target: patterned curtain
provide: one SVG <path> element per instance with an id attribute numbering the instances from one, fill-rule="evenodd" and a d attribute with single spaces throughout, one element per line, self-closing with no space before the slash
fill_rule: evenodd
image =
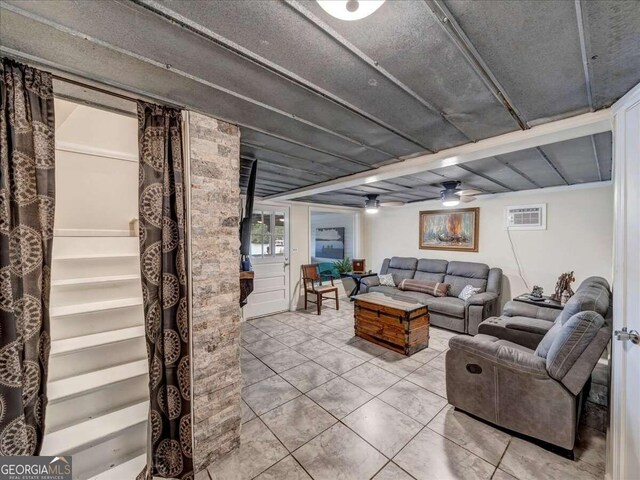
<path id="1" fill-rule="evenodd" d="M 4 456 L 17 455 L 38 455 L 42 444 L 47 397 L 46 393 L 47 369 L 50 346 L 49 323 L 49 297 L 55 196 L 54 107 L 51 75 L 3 58 L 0 67 L 0 98 L 1 106 L 0 129 L 0 454 Z"/>
<path id="2" fill-rule="evenodd" d="M 185 211 L 183 177 L 181 111 L 138 101 L 139 143 L 140 160 L 139 171 L 139 209 L 141 265 L 147 348 L 150 376 L 149 380 L 150 400 L 148 465 L 138 478 L 149 478 L 153 475 L 168 478 L 193 479 L 191 420 L 189 338 L 185 252 Z"/>

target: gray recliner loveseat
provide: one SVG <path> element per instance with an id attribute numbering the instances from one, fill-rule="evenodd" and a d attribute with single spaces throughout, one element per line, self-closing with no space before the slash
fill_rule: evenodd
<path id="1" fill-rule="evenodd" d="M 611 338 L 611 294 L 608 282 L 601 277 L 590 277 L 584 281 L 561 312 L 527 305 L 511 305 L 511 312 L 517 315 L 488 319 L 479 326 L 480 333 L 474 337 L 460 335 L 452 338 L 446 356 L 446 384 L 448 401 L 457 408 L 500 426 L 544 441 L 568 450 L 573 450 L 583 396 L 593 370 Z M 535 314 L 533 318 L 524 315 Z"/>
<path id="2" fill-rule="evenodd" d="M 497 314 L 502 280 L 502 270 L 498 268 L 491 268 L 481 263 L 439 260 L 433 259 L 418 259 L 410 257 L 393 257 L 384 259 L 380 274 L 392 274 L 397 286 L 403 279 L 425 280 L 450 284 L 447 297 L 436 297 L 425 293 L 410 291 L 402 291 L 395 287 L 381 286 L 378 277 L 367 277 L 362 280 L 360 293 L 378 292 L 391 296 L 407 297 L 429 306 L 430 324 L 464 333 L 476 334 L 478 326 L 484 319 Z M 457 297 L 467 284 L 481 289 L 480 293 L 472 296 L 466 302 Z"/>

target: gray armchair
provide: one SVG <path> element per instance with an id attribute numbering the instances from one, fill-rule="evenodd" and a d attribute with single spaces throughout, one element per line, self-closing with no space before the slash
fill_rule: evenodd
<path id="1" fill-rule="evenodd" d="M 597 311 L 601 316 L 606 316 L 609 305 L 610 288 L 608 282 L 600 277 L 589 277 L 582 282 L 563 310 L 559 310 L 515 301 L 510 301 L 505 305 L 501 316 L 488 318 L 480 323 L 477 328 L 478 333 L 489 335 L 513 342 L 531 349 L 535 349 L 549 330 L 550 330 L 559 317 L 563 324 L 569 317 L 581 311 L 590 310 Z"/>
<path id="2" fill-rule="evenodd" d="M 583 391 L 594 368 L 611 337 L 611 325 L 610 292 L 606 283 L 589 279 L 581 285 L 576 294 L 554 321 L 546 320 L 552 313 L 534 310 L 524 303 L 517 312 L 537 315 L 533 317 L 516 316 L 497 319 L 505 322 L 522 320 L 524 343 L 531 344 L 536 324 L 541 331 L 534 334 L 542 338 L 533 349 L 513 341 L 482 333 L 474 337 L 456 336 L 451 339 L 446 357 L 446 384 L 448 401 L 456 407 L 500 426 L 544 441 L 569 450 L 573 450 Z M 512 337 L 518 329 L 499 325 L 494 327 L 497 333 Z"/>

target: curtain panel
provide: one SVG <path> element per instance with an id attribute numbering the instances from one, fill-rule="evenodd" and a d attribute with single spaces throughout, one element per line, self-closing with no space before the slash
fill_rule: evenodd
<path id="1" fill-rule="evenodd" d="M 51 74 L 2 58 L 0 69 L 0 99 L 1 105 L 0 128 L 0 454 L 4 456 L 19 455 L 38 455 L 42 444 L 47 401 L 46 388 L 48 361 L 50 346 L 49 315 L 49 298 L 55 199 L 55 179 L 54 106 Z"/>
<path id="2" fill-rule="evenodd" d="M 193 479 L 191 419 L 189 336 L 185 250 L 185 211 L 182 148 L 182 118 L 179 110 L 138 101 L 139 149 L 140 156 L 139 173 L 139 211 L 141 266 L 147 348 L 149 367 L 150 410 L 149 419 L 148 464 L 138 478 L 149 478 L 153 475 L 166 478 Z"/>

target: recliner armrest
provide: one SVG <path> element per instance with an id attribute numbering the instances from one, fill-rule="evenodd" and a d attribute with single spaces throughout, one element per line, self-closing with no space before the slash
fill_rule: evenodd
<path id="1" fill-rule="evenodd" d="M 366 277 L 361 279 L 361 285 L 368 286 L 366 287 L 376 286 L 380 285 L 380 281 L 378 276 L 376 275 L 377 276 Z"/>
<path id="2" fill-rule="evenodd" d="M 499 341 L 497 337 L 493 337 L 486 335 L 478 335 L 474 337 L 464 335 L 460 335 L 451 338 L 449 342 L 450 349 L 459 349 L 472 354 L 477 355 L 502 367 L 543 378 L 549 378 L 546 367 L 545 359 L 521 349 L 506 345 L 504 341 Z"/>
<path id="3" fill-rule="evenodd" d="M 505 304 L 503 311 L 504 316 L 514 317 L 517 316 L 534 318 L 542 320 L 546 320 L 552 322 L 559 316 L 562 311 L 557 309 L 547 307 L 528 304 L 523 302 L 515 301 L 510 301 Z"/>
<path id="4" fill-rule="evenodd" d="M 485 292 L 479 293 L 471 296 L 466 300 L 467 305 L 485 305 L 485 304 L 498 299 L 498 294 L 491 292 Z"/>

